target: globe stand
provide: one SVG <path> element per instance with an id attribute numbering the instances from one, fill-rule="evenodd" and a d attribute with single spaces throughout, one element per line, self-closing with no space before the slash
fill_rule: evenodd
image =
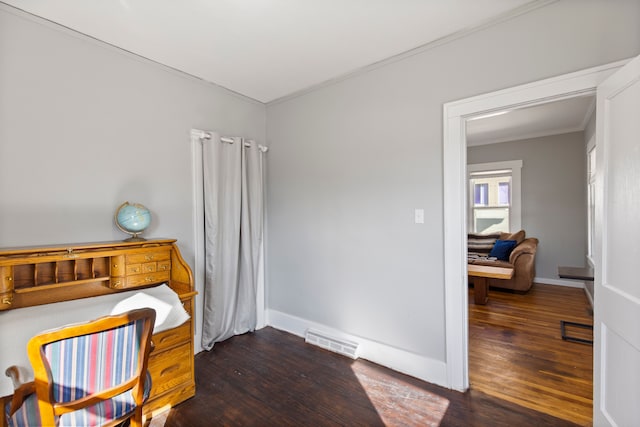
<path id="1" fill-rule="evenodd" d="M 122 241 L 129 242 L 140 242 L 148 240 L 139 236 L 140 233 L 133 233 L 132 237 L 125 239 Z"/>

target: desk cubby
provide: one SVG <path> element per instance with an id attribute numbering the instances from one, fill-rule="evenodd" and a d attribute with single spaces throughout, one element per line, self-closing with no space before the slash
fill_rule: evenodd
<path id="1" fill-rule="evenodd" d="M 67 285 L 80 284 L 85 281 L 108 281 L 110 276 L 109 267 L 110 257 L 102 256 L 96 257 L 82 258 L 48 262 L 38 262 L 19 264 L 6 268 L 6 274 L 12 275 L 13 289 L 16 292 L 27 292 L 32 291 L 43 286 L 58 285 Z"/>

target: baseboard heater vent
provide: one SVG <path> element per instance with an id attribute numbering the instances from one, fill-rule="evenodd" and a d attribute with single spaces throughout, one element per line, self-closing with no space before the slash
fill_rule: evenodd
<path id="1" fill-rule="evenodd" d="M 358 343 L 333 337 L 325 333 L 309 329 L 306 334 L 305 342 L 343 355 L 357 360 Z"/>

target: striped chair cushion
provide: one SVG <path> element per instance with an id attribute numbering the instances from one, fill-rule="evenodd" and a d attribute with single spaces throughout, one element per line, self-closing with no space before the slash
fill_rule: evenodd
<path id="1" fill-rule="evenodd" d="M 500 233 L 486 234 L 487 235 L 480 234 L 476 234 L 468 233 L 468 252 L 477 254 L 488 255 L 491 251 L 495 243 L 500 237 Z"/>
<path id="2" fill-rule="evenodd" d="M 53 384 L 53 394 L 55 402 L 69 402 L 120 384 L 136 374 L 144 318 L 121 327 L 98 333 L 65 339 L 51 343 L 43 347 L 44 353 L 50 367 Z M 59 426 L 98 426 L 127 414 L 136 408 L 132 393 L 128 391 L 109 400 L 78 411 L 62 415 L 59 420 Z M 39 420 L 36 394 L 28 398 L 19 410 L 11 417 L 10 426 L 34 426 L 40 423 L 32 424 L 33 419 Z M 151 381 L 148 372 L 145 384 L 145 399 L 150 389 Z"/>
<path id="3" fill-rule="evenodd" d="M 131 392 L 125 392 L 112 400 L 103 402 L 83 410 L 70 413 L 63 415 L 58 421 L 60 426 L 100 426 L 111 420 L 123 415 L 131 411 L 135 408 L 135 404 Z M 31 427 L 40 425 L 39 408 L 37 404 L 37 397 L 34 392 L 26 399 L 21 407 L 10 417 L 8 417 L 10 402 L 5 405 L 5 412 L 9 427 Z M 152 385 L 151 378 L 148 372 L 147 373 L 144 388 L 144 398 L 147 399 Z M 108 418 L 106 414 L 112 414 Z"/>
<path id="4" fill-rule="evenodd" d="M 38 426 L 40 423 L 40 415 L 37 403 L 37 397 L 35 393 L 28 396 L 18 410 L 11 416 L 9 416 L 10 406 L 10 402 L 7 402 L 5 406 L 5 417 L 9 427 L 21 427 Z"/>

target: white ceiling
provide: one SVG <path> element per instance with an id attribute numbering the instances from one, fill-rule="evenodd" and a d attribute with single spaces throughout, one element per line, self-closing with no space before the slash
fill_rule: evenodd
<path id="1" fill-rule="evenodd" d="M 10 5 L 152 60 L 187 73 L 265 103 L 303 90 L 429 43 L 449 35 L 484 24 L 535 1 L 529 0 L 57 0 L 2 0 Z"/>
<path id="2" fill-rule="evenodd" d="M 592 114 L 595 110 L 595 95 L 585 95 L 535 106 L 500 112 L 485 116 L 481 116 L 467 121 L 467 144 L 471 146 L 540 137 L 584 130 Z"/>
<path id="3" fill-rule="evenodd" d="M 7 4 L 128 51 L 265 103 L 291 95 L 354 72 L 376 63 L 424 46 L 448 36 L 468 30 L 545 3 L 545 0 L 54 0 L 0 0 Z M 467 135 L 469 146 L 583 130 L 593 107 L 592 97 L 582 97 L 535 107 L 518 109 L 502 115 L 468 122 Z"/>

